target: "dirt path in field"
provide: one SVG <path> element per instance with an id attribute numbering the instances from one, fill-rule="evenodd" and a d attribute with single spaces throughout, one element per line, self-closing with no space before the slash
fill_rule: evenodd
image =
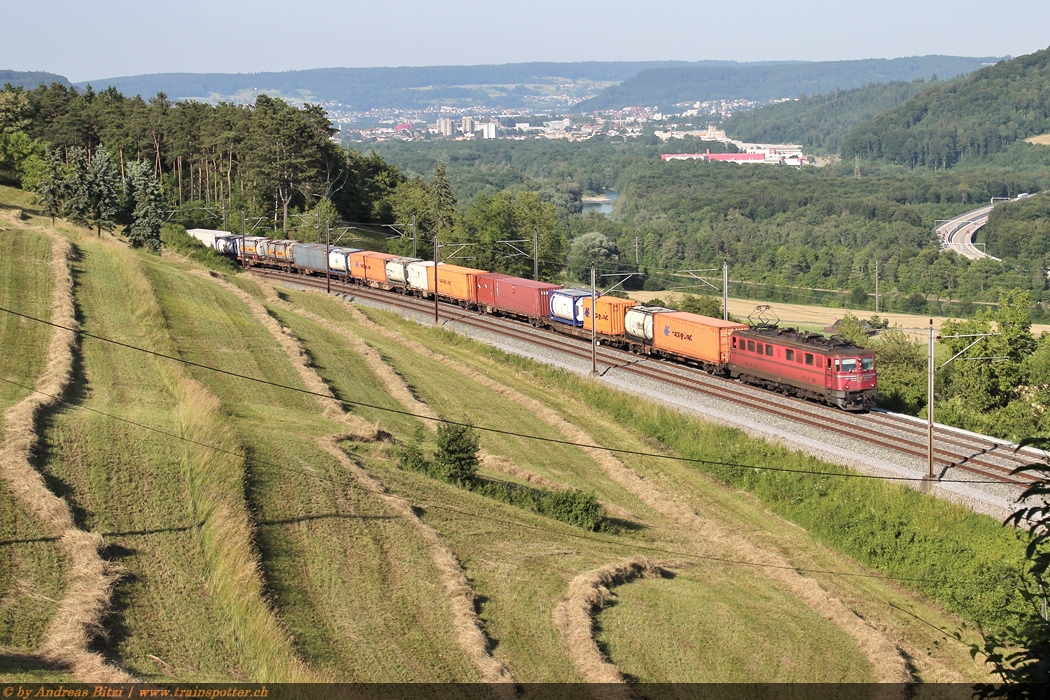
<path id="1" fill-rule="evenodd" d="M 359 439 L 367 441 L 377 439 L 378 427 L 344 411 L 341 405 L 328 386 L 312 367 L 307 353 L 293 333 L 283 326 L 268 312 L 263 304 L 239 287 L 231 283 L 217 273 L 196 271 L 190 273 L 214 282 L 246 304 L 254 318 L 262 324 L 281 347 L 299 375 L 301 380 L 309 391 L 323 395 L 316 397 L 325 417 L 345 424 L 358 435 Z"/>
<path id="2" fill-rule="evenodd" d="M 755 569 L 778 583 L 801 600 L 813 611 L 837 625 L 854 639 L 860 650 L 872 665 L 876 682 L 899 683 L 911 680 L 904 660 L 895 645 L 884 635 L 866 623 L 855 613 L 815 581 L 800 574 L 788 560 L 781 555 L 763 549 L 728 528 L 701 517 L 653 485 L 606 450 L 583 448 L 611 479 L 652 508 L 680 526 L 691 538 L 710 554 L 728 555 L 752 565 Z M 355 319 L 407 348 L 440 362 L 528 410 L 571 441 L 583 444 L 599 444 L 588 433 L 567 421 L 557 412 L 541 403 L 493 380 L 487 376 L 394 331 L 376 324 L 349 302 L 344 302 Z"/>
<path id="3" fill-rule="evenodd" d="M 319 440 L 320 445 L 347 469 L 363 489 L 380 497 L 391 511 L 398 513 L 415 527 L 429 547 L 432 559 L 441 576 L 452 614 L 454 627 L 459 645 L 478 670 L 483 682 L 501 684 L 497 691 L 503 697 L 514 698 L 513 680 L 505 666 L 491 655 L 488 638 L 484 635 L 483 624 L 476 614 L 474 593 L 455 554 L 446 544 L 438 532 L 420 519 L 408 502 L 403 499 L 392 496 L 384 486 L 347 456 L 338 445 L 340 440 L 352 436 L 335 436 Z"/>
<path id="4" fill-rule="evenodd" d="M 474 593 L 455 554 L 444 542 L 438 532 L 422 521 L 406 501 L 391 496 L 385 487 L 348 457 L 338 444 L 343 439 L 362 441 L 361 435 L 339 435 L 317 440 L 320 446 L 348 470 L 363 489 L 379 496 L 390 509 L 398 513 L 414 526 L 429 546 L 432 560 L 440 573 L 450 607 L 458 644 L 477 669 L 483 682 L 501 684 L 498 694 L 514 697 L 513 680 L 505 666 L 492 656 L 482 623 L 476 614 Z M 368 424 L 361 419 L 346 413 L 322 378 L 310 364 L 308 356 L 297 338 L 268 313 L 261 303 L 236 286 L 220 278 L 220 283 L 248 304 L 254 314 L 271 332 L 296 366 L 305 384 L 313 391 L 324 394 L 331 399 L 318 397 L 327 416 L 357 427 Z M 262 283 L 260 287 L 267 301 L 292 313 L 297 313 L 346 339 L 354 350 L 360 353 L 381 379 L 391 395 L 411 410 L 422 415 L 437 417 L 429 407 L 415 399 L 404 380 L 387 365 L 377 351 L 359 338 L 314 313 L 300 309 L 280 299 L 270 284 Z M 375 440 L 378 434 L 377 426 L 371 426 L 371 432 L 366 434 L 365 440 Z"/>
<path id="5" fill-rule="evenodd" d="M 566 592 L 559 600 L 553 616 L 555 624 L 574 664 L 586 683 L 603 684 L 620 684 L 625 683 L 617 667 L 608 661 L 599 649 L 594 639 L 594 617 L 614 596 L 609 588 L 640 578 L 657 578 L 664 574 L 662 570 L 642 557 L 635 557 L 579 574 L 570 582 Z M 632 697 L 626 686 L 621 693 L 603 686 L 600 697 Z"/>
<path id="6" fill-rule="evenodd" d="M 410 412 L 431 419 L 423 421 L 427 429 L 435 432 L 439 424 L 440 416 L 414 395 L 404 378 L 391 367 L 378 351 L 354 333 L 309 310 L 301 309 L 282 299 L 270 284 L 262 283 L 262 288 L 268 302 L 291 313 L 297 314 L 342 337 L 366 362 L 383 384 L 388 394 L 396 400 Z M 564 486 L 516 465 L 509 459 L 480 450 L 479 458 L 484 466 L 490 470 L 508 475 L 536 485 L 556 490 L 564 490 Z M 362 315 L 357 319 L 380 332 L 381 328 Z M 353 311 L 360 314 L 355 307 L 349 306 Z"/>
<path id="7" fill-rule="evenodd" d="M 82 683 L 126 683 L 135 681 L 134 677 L 107 662 L 101 655 L 88 649 L 102 630 L 101 621 L 109 609 L 112 590 L 120 575 L 120 571 L 99 555 L 105 544 L 100 534 L 77 529 L 68 503 L 51 492 L 41 474 L 32 466 L 31 457 L 39 441 L 36 431 L 36 421 L 42 411 L 58 402 L 70 383 L 76 333 L 54 328 L 49 343 L 45 368 L 35 384 L 36 391 L 6 411 L 0 453 L 0 470 L 13 491 L 58 539 L 58 544 L 69 559 L 65 592 L 47 632 L 41 656 L 48 661 L 68 668 Z M 72 248 L 67 238 L 45 231 L 52 239 L 52 295 L 50 318 L 52 322 L 70 328 L 78 328 L 73 301 L 73 282 L 69 264 Z"/>

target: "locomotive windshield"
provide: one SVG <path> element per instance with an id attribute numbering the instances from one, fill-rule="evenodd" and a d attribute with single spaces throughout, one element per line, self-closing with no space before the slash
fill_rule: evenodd
<path id="1" fill-rule="evenodd" d="M 862 369 L 864 371 L 870 371 L 874 369 L 874 357 L 861 357 Z"/>
<path id="2" fill-rule="evenodd" d="M 841 368 L 843 372 L 850 373 L 857 371 L 857 358 L 843 358 Z"/>

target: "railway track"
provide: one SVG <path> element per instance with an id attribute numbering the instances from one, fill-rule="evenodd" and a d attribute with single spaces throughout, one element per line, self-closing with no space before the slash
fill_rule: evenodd
<path id="1" fill-rule="evenodd" d="M 925 462 L 927 458 L 927 427 L 907 417 L 886 412 L 847 415 L 837 409 L 747 386 L 685 366 L 665 363 L 600 345 L 596 359 L 609 371 L 616 370 L 747 408 L 765 416 L 775 417 L 866 444 L 900 453 Z M 1035 459 L 1036 454 L 1014 453 L 1010 445 L 985 437 L 960 433 L 943 426 L 936 426 L 934 460 L 938 478 L 946 478 L 955 470 L 979 477 L 976 481 L 989 481 L 1020 489 L 1032 483 L 1030 476 L 1009 474 L 1014 468 Z M 484 316 L 441 302 L 441 317 L 477 329 L 498 334 L 579 359 L 591 359 L 590 342 L 499 317 Z M 434 311 L 434 301 L 333 281 L 332 290 L 414 313 L 429 314 Z M 262 268 L 252 268 L 252 272 L 262 277 L 324 290 L 327 282 L 320 278 Z"/>

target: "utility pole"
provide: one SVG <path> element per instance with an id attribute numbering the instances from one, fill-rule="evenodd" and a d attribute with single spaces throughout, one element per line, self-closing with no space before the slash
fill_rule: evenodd
<path id="1" fill-rule="evenodd" d="M 437 235 L 435 233 L 434 240 L 434 322 L 435 326 L 439 326 L 439 308 L 438 285 L 439 259 L 439 244 Z"/>
<path id="2" fill-rule="evenodd" d="M 854 176 L 857 180 L 861 178 L 861 174 L 859 160 L 859 155 L 855 153 L 855 159 Z"/>
<path id="3" fill-rule="evenodd" d="M 878 314 L 879 312 L 879 273 L 878 269 L 879 265 L 879 262 L 876 258 L 875 265 L 875 313 Z"/>
<path id="4" fill-rule="evenodd" d="M 330 223 L 326 221 L 326 291 L 329 295 L 331 292 L 331 279 L 330 274 L 331 270 L 330 261 Z"/>
<path id="5" fill-rule="evenodd" d="M 317 243 L 321 242 L 320 241 L 321 227 L 321 201 L 319 199 L 317 209 Z"/>
<path id="6" fill-rule="evenodd" d="M 636 260 L 636 267 L 638 267 L 640 263 L 639 246 L 640 241 L 638 236 L 635 236 Z"/>
<path id="7" fill-rule="evenodd" d="M 728 322 L 728 265 L 727 258 L 724 258 L 723 263 L 723 320 Z"/>
<path id="8" fill-rule="evenodd" d="M 539 263 L 538 256 L 538 227 L 534 227 L 533 249 L 534 269 L 534 281 L 539 281 L 538 272 Z"/>
<path id="9" fill-rule="evenodd" d="M 247 265 L 247 260 L 245 248 L 245 215 L 242 201 L 241 218 L 241 239 L 240 254 L 242 262 L 242 269 L 246 269 Z"/>
<path id="10" fill-rule="evenodd" d="M 934 374 L 935 368 L 933 319 L 931 318 L 929 324 L 928 387 L 928 474 L 923 479 L 924 485 L 935 480 L 934 469 Z M 963 349 L 941 364 L 941 368 L 958 359 L 982 340 L 987 337 L 1000 335 L 1002 333 L 988 333 L 960 334 L 938 337 L 943 339 L 976 338 Z M 961 358 L 965 360 L 981 361 L 988 360 L 1000 361 L 1010 359 L 1005 356 L 988 356 L 972 358 Z"/>
<path id="11" fill-rule="evenodd" d="M 412 221 L 412 257 L 417 257 L 417 239 L 416 220 L 416 216 L 417 215 L 413 214 Z"/>
<path id="12" fill-rule="evenodd" d="M 935 367 L 934 344 L 934 328 L 932 317 L 929 321 L 928 337 L 929 335 L 928 358 L 928 469 L 927 479 L 932 481 L 935 477 L 934 468 L 934 375 Z"/>
<path id="13" fill-rule="evenodd" d="M 596 338 L 596 270 L 592 265 L 591 276 L 591 322 L 592 330 L 591 334 L 592 346 L 592 365 L 591 376 L 597 376 L 596 349 L 597 345 Z"/>

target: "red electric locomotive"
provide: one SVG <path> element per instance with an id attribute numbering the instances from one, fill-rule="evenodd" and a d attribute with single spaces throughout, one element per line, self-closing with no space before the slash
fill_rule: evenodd
<path id="1" fill-rule="evenodd" d="M 822 335 L 768 325 L 757 325 L 751 328 L 734 332 L 730 350 L 729 371 L 732 377 L 786 394 L 825 402 L 845 410 L 865 410 L 874 406 L 877 387 L 874 354 L 839 338 L 826 338 Z"/>

